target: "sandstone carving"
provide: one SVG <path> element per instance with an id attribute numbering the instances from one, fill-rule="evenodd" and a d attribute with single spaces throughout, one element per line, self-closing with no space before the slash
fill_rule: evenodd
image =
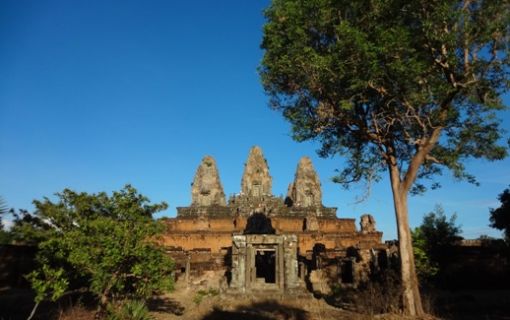
<path id="1" fill-rule="evenodd" d="M 253 197 L 261 197 L 267 195 L 271 195 L 272 179 L 269 174 L 269 170 L 266 159 L 264 157 L 261 148 L 257 146 L 251 148 L 245 167 L 242 179 L 241 186 L 242 194 Z"/>
<path id="2" fill-rule="evenodd" d="M 225 195 L 221 184 L 217 167 L 214 158 L 210 156 L 207 156 L 203 158 L 196 172 L 192 186 L 192 206 L 205 206 L 216 205 L 225 206 L 226 204 Z"/>
<path id="3" fill-rule="evenodd" d="M 375 220 L 372 215 L 368 214 L 365 214 L 361 216 L 360 220 L 360 224 L 361 232 L 363 233 L 367 233 L 376 232 L 376 224 Z"/>
<path id="4" fill-rule="evenodd" d="M 292 201 L 293 206 L 300 207 L 317 207 L 322 206 L 322 199 L 321 184 L 318 176 L 312 164 L 311 160 L 307 157 L 300 158 L 300 160 L 296 170 L 294 182 L 289 187 L 289 192 L 288 196 Z"/>

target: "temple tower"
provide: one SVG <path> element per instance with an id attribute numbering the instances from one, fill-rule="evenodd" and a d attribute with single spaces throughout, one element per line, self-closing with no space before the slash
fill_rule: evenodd
<path id="1" fill-rule="evenodd" d="M 296 171 L 294 181 L 289 187 L 287 198 L 291 198 L 293 206 L 298 207 L 322 207 L 322 200 L 321 183 L 309 157 L 302 157 L 299 162 Z"/>
<path id="2" fill-rule="evenodd" d="M 210 156 L 205 156 L 202 160 L 196 172 L 192 185 L 192 206 L 205 206 L 216 205 L 225 206 L 226 204 L 225 196 L 222 185 L 220 181 L 218 170 L 214 158 Z"/>
<path id="3" fill-rule="evenodd" d="M 261 148 L 257 146 L 251 147 L 251 149 L 245 166 L 241 184 L 241 190 L 244 195 L 252 197 L 261 197 L 265 195 L 271 195 L 272 181 L 266 159 L 264 157 Z"/>

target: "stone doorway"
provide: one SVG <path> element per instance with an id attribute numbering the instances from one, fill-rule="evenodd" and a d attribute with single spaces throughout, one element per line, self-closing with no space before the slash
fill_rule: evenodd
<path id="1" fill-rule="evenodd" d="M 297 237 L 294 235 L 278 235 L 264 234 L 254 235 L 233 235 L 232 260 L 232 277 L 230 285 L 231 288 L 243 291 L 256 291 L 271 290 L 284 291 L 299 287 L 297 256 Z"/>
<path id="2" fill-rule="evenodd" d="M 272 284 L 276 285 L 276 249 L 258 248 L 260 249 L 256 249 L 255 260 L 256 283 Z"/>

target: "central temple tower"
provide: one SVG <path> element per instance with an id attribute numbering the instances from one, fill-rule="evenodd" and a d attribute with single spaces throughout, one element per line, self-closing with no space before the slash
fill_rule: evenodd
<path id="1" fill-rule="evenodd" d="M 255 197 L 270 196 L 272 187 L 272 179 L 269 173 L 269 169 L 267 163 L 267 161 L 264 157 L 261 148 L 257 146 L 253 146 L 250 151 L 245 166 L 241 184 L 241 193 L 250 197 Z"/>

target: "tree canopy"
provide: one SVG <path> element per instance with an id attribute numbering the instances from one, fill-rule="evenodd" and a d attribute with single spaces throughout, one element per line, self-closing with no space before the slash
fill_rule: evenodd
<path id="1" fill-rule="evenodd" d="M 158 236 L 163 230 L 163 226 L 151 218 L 153 214 L 166 208 L 166 203 L 150 204 L 148 199 L 140 194 L 132 187 L 128 185 L 121 190 L 115 192 L 110 196 L 103 192 L 95 194 L 78 193 L 68 189 L 56 194 L 58 201 L 54 202 L 48 198 L 34 201 L 36 209 L 33 214 L 24 213 L 16 222 L 13 231 L 19 242 L 24 239 L 29 243 L 37 243 L 39 249 L 36 259 L 39 267 L 28 276 L 37 294 L 36 303 L 46 299 L 54 300 L 61 296 L 66 290 L 84 286 L 97 297 L 103 311 L 112 299 L 145 299 L 154 293 L 172 289 L 172 278 L 170 274 L 174 264 L 158 243 Z"/>
<path id="2" fill-rule="evenodd" d="M 460 235 L 462 231 L 460 226 L 456 224 L 457 215 L 453 214 L 448 220 L 441 205 L 437 205 L 433 211 L 425 215 L 420 226 L 416 227 L 413 231 L 413 244 L 416 261 L 417 273 L 423 278 L 429 280 L 440 270 L 442 265 L 447 258 L 450 248 L 462 239 Z"/>
<path id="3" fill-rule="evenodd" d="M 456 224 L 457 215 L 455 213 L 448 219 L 445 214 L 444 210 L 441 205 L 437 205 L 435 210 L 425 215 L 423 218 L 422 224 L 418 227 L 426 241 L 426 250 L 434 256 L 435 251 L 445 247 L 449 247 L 460 241 L 462 238 L 460 235 L 462 231 L 460 226 Z"/>
<path id="4" fill-rule="evenodd" d="M 490 209 L 490 217 L 491 227 L 504 231 L 506 241 L 510 243 L 510 189 L 506 189 L 497 197 L 502 205 L 498 208 L 494 209 Z"/>
<path id="5" fill-rule="evenodd" d="M 425 178 L 441 172 L 442 167 L 451 169 L 456 177 L 474 181 L 474 177 L 466 172 L 462 161 L 468 157 L 500 159 L 506 155 L 504 146 L 496 144 L 502 135 L 495 112 L 504 108 L 500 95 L 508 89 L 509 46 L 508 42 L 510 18 L 508 1 L 391 1 L 275 0 L 267 10 L 262 47 L 265 51 L 260 71 L 265 90 L 270 96 L 272 106 L 280 110 L 291 123 L 295 140 L 318 139 L 321 143 L 320 154 L 326 156 L 340 154 L 348 158 L 349 162 L 336 178 L 337 182 L 346 183 L 362 179 L 377 180 L 379 171 L 387 169 L 385 159 L 392 154 L 397 160 L 400 168 L 408 167 L 419 154 L 423 164 L 417 174 L 417 178 Z M 425 184 L 415 184 L 413 191 L 424 190 Z M 412 188 L 413 180 L 402 178 L 408 188 Z"/>
<path id="6" fill-rule="evenodd" d="M 270 102 L 292 125 L 293 136 L 297 141 L 317 140 L 320 144 L 319 154 L 323 156 L 342 155 L 348 162 L 334 179 L 345 186 L 354 181 L 378 181 L 383 170 L 389 172 L 397 220 L 404 292 L 404 309 L 411 314 L 423 314 L 415 273 L 408 219 L 407 194 L 423 192 L 427 187 L 438 188 L 438 182 L 424 183 L 447 168 L 457 178 L 476 183 L 475 177 L 465 171 L 464 161 L 469 158 L 501 159 L 507 155 L 497 112 L 506 108 L 500 96 L 509 89 L 509 71 L 510 3 L 506 0 L 483 1 L 459 0 L 433 1 L 371 0 L 352 1 L 340 0 L 274 0 L 265 12 L 266 20 L 262 47 L 265 51 L 260 70 L 263 85 L 270 98 Z"/>

